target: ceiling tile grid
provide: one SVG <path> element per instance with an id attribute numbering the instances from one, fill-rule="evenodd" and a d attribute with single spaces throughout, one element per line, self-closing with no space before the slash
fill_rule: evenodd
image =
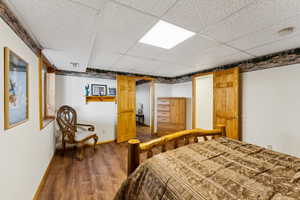
<path id="1" fill-rule="evenodd" d="M 274 25 L 283 20 L 296 15 L 300 13 L 300 1 L 296 0 L 256 0 L 254 3 L 242 9 L 225 20 L 207 28 L 200 32 L 219 41 L 228 42 L 251 33 L 255 32 L 267 27 Z"/>
<path id="2" fill-rule="evenodd" d="M 267 54 L 298 47 L 300 46 L 300 0 L 294 0 L 164 0 L 34 0 L 5 0 L 16 9 L 22 22 L 42 45 L 45 49 L 46 56 L 60 69 L 82 71 L 88 66 L 93 68 L 165 76 L 175 76 L 241 61 Z M 139 41 L 160 19 L 197 33 L 192 37 L 169 50 L 164 49 L 140 43 Z M 277 31 L 290 26 L 295 27 L 295 31 L 289 35 L 280 37 Z M 70 62 L 79 62 L 81 67 L 77 69 L 72 68 Z"/>
<path id="3" fill-rule="evenodd" d="M 106 52 L 102 51 L 98 52 L 97 51 L 93 51 L 91 55 L 91 58 L 89 63 L 88 68 L 107 68 L 105 69 L 112 67 L 117 61 L 121 59 L 122 55 L 121 54 Z"/>
<path id="4" fill-rule="evenodd" d="M 127 55 L 139 57 L 144 58 L 152 59 L 156 59 L 162 54 L 166 52 L 166 50 L 161 48 L 156 47 L 149 45 L 141 43 L 138 43 L 126 53 Z"/>
<path id="5" fill-rule="evenodd" d="M 228 44 L 232 46 L 236 47 L 240 49 L 245 50 L 251 49 L 259 46 L 266 45 L 279 40 L 282 40 L 290 38 L 300 34 L 300 15 L 295 16 L 282 21 L 279 23 L 270 27 L 261 30 L 247 35 L 236 40 L 229 42 Z M 283 29 L 287 27 L 295 27 L 295 29 L 292 33 L 285 36 L 280 36 L 278 32 L 278 31 Z"/>
<path id="6" fill-rule="evenodd" d="M 96 11 L 65 0 L 40 1 L 36 0 L 21 1 L 15 0 L 8 1 L 15 6 L 22 17 L 22 18 L 30 28 L 44 48 L 60 52 L 64 52 L 64 56 L 59 57 L 60 59 L 64 58 L 70 60 L 59 61 L 61 60 L 56 60 L 56 56 L 51 58 L 59 68 L 66 68 L 70 67 L 70 70 L 73 70 L 69 62 L 78 62 L 84 69 L 88 62 L 89 55 L 92 47 L 93 40 L 95 33 L 94 27 L 96 22 Z M 68 66 L 61 66 L 62 63 Z"/>
<path id="7" fill-rule="evenodd" d="M 69 0 L 69 1 L 83 5 L 88 7 L 91 8 L 95 9 L 100 11 L 104 9 L 105 5 L 105 4 L 109 2 L 109 0 Z"/>
<path id="8" fill-rule="evenodd" d="M 164 13 L 176 3 L 176 0 L 115 0 L 115 1 L 120 3 L 131 7 L 142 11 L 158 17 L 162 16 Z"/>
<path id="9" fill-rule="evenodd" d="M 185 41 L 172 49 L 167 51 L 164 51 L 158 58 L 159 60 L 171 62 L 185 65 L 189 66 L 193 66 L 198 62 L 196 62 L 202 53 L 211 48 L 214 47 L 220 46 L 220 43 L 217 42 L 208 38 L 204 37 L 199 34 L 197 34 L 191 38 L 186 41 Z"/>
<path id="10" fill-rule="evenodd" d="M 253 2 L 253 0 L 225 0 L 227 1 L 221 0 L 182 0 L 177 2 L 175 6 L 172 7 L 162 18 L 170 23 L 173 23 L 177 25 L 187 29 L 191 31 L 198 32 L 208 26 L 212 25 L 221 20 L 229 16 L 233 13 L 246 6 Z"/>
<path id="11" fill-rule="evenodd" d="M 120 5 L 111 2 L 106 5 L 105 11 L 100 14 L 97 26 L 97 35 L 94 46 L 93 50 L 94 52 L 91 56 L 89 64 L 94 65 L 102 65 L 101 59 L 97 58 L 99 54 L 100 55 L 104 53 L 115 54 L 123 54 L 127 52 L 130 48 L 134 47 L 138 40 L 156 23 L 157 19 L 153 17 L 144 14 Z M 97 61 L 97 63 L 94 62 Z"/>
<path id="12" fill-rule="evenodd" d="M 261 56 L 279 52 L 290 49 L 299 48 L 300 46 L 300 34 L 293 37 L 289 37 L 288 39 L 281 40 L 267 44 L 251 49 L 247 50 L 247 52 L 257 56 Z"/>

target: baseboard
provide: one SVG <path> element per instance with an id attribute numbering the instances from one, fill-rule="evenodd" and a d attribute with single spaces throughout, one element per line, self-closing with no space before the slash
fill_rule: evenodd
<path id="1" fill-rule="evenodd" d="M 43 189 L 47 179 L 48 175 L 49 175 L 50 167 L 52 164 L 55 154 L 55 151 L 51 159 L 45 172 L 37 189 L 33 198 L 33 200 L 39 200 L 40 194 L 42 190 Z"/>
<path id="2" fill-rule="evenodd" d="M 116 142 L 116 139 L 112 139 L 114 140 L 110 140 L 99 142 L 98 141 L 97 145 L 109 143 Z"/>
<path id="3" fill-rule="evenodd" d="M 114 142 L 117 140 L 115 139 L 111 140 L 109 140 L 98 142 L 97 141 L 97 145 L 105 144 Z M 88 146 L 92 146 L 95 144 L 89 143 L 87 143 Z"/>

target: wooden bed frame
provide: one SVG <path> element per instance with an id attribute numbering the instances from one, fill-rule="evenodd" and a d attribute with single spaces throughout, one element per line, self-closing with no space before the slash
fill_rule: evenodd
<path id="1" fill-rule="evenodd" d="M 199 137 L 203 137 L 205 141 L 208 140 L 207 136 L 212 136 L 212 139 L 216 138 L 214 137 L 226 136 L 226 130 L 224 125 L 218 125 L 216 129 L 211 130 L 197 129 L 186 130 L 174 133 L 143 143 L 142 143 L 137 139 L 132 139 L 128 141 L 128 165 L 127 174 L 130 175 L 139 166 L 140 162 L 140 154 L 146 152 L 147 152 L 147 158 L 151 158 L 153 155 L 153 148 L 157 147 L 161 147 L 161 152 L 163 152 L 167 151 L 166 144 L 170 142 L 174 141 L 174 148 L 178 148 L 178 143 L 179 139 L 184 141 L 184 145 L 188 145 L 190 142 L 190 138 L 193 138 L 194 143 L 197 143 Z"/>

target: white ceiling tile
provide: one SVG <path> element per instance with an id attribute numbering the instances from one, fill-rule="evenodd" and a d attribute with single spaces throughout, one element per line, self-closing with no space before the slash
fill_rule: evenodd
<path id="1" fill-rule="evenodd" d="M 38 40 L 45 48 L 52 49 L 59 52 L 65 52 L 68 54 L 67 58 L 76 59 L 69 62 L 78 62 L 82 65 L 86 66 L 92 46 L 93 38 L 95 34 L 96 11 L 76 4 L 72 2 L 64 0 L 53 0 L 49 1 L 31 0 L 24 1 L 10 0 L 10 1 L 16 8 L 22 19 L 30 28 Z M 59 68 L 61 67 L 58 60 L 54 60 L 54 64 Z"/>
<path id="2" fill-rule="evenodd" d="M 160 69 L 153 72 L 154 74 L 155 72 L 168 77 L 172 77 L 181 75 L 189 73 L 195 70 L 193 68 L 180 65 L 164 65 L 164 67 L 158 68 Z"/>
<path id="3" fill-rule="evenodd" d="M 177 71 L 181 71 L 186 68 L 186 66 L 175 64 L 170 63 L 156 60 L 147 59 L 129 56 L 124 56 L 115 64 L 120 67 L 121 70 L 126 70 L 131 69 L 128 71 L 136 73 L 146 73 L 154 75 L 154 74 L 158 75 L 159 74 L 165 74 L 171 72 L 174 74 Z"/>
<path id="4" fill-rule="evenodd" d="M 240 53 L 241 52 L 233 48 L 232 48 L 224 45 L 220 45 L 212 48 L 210 48 L 202 53 L 201 56 L 202 57 L 215 57 L 213 58 L 225 57 L 231 55 Z"/>
<path id="5" fill-rule="evenodd" d="M 175 6 L 170 9 L 163 17 L 166 21 L 183 27 L 187 29 L 192 31 L 197 32 L 210 25 L 214 24 L 219 21 L 227 17 L 233 13 L 246 6 L 254 0 L 182 0 L 177 2 Z"/>
<path id="6" fill-rule="evenodd" d="M 114 64 L 123 56 L 119 54 L 118 54 L 103 52 L 92 51 L 91 59 L 89 63 L 89 68 L 95 68 L 93 67 L 100 68 L 109 68 L 113 69 Z"/>
<path id="7" fill-rule="evenodd" d="M 254 57 L 244 53 L 240 52 L 237 53 L 221 57 L 208 56 L 203 58 L 200 63 L 205 65 L 209 66 L 209 68 L 213 67 L 217 67 L 229 64 L 232 64 L 237 62 L 244 61 L 254 58 Z"/>
<path id="8" fill-rule="evenodd" d="M 147 58 L 154 59 L 156 59 L 163 53 L 167 51 L 168 50 L 160 48 L 145 44 L 141 43 L 137 43 L 135 46 L 126 53 L 128 55 Z"/>
<path id="9" fill-rule="evenodd" d="M 236 39 L 240 37 L 245 35 L 276 24 L 280 21 L 296 15 L 300 13 L 300 0 L 256 0 L 256 2 L 242 9 L 238 12 L 229 17 L 225 20 L 207 28 L 208 29 L 203 30 L 202 33 L 217 40 L 224 42 L 228 42 Z"/>
<path id="10" fill-rule="evenodd" d="M 174 48 L 167 51 L 164 51 L 158 58 L 159 60 L 163 60 L 171 62 L 185 65 L 190 66 L 192 66 L 197 63 L 196 61 L 202 53 L 211 48 L 214 47 L 220 46 L 220 44 L 215 41 L 208 38 L 204 37 L 199 34 L 198 34 L 180 44 Z"/>
<path id="11" fill-rule="evenodd" d="M 199 62 L 194 68 L 194 71 L 199 71 L 209 69 L 226 65 L 231 64 L 242 61 L 245 61 L 254 58 L 254 57 L 244 53 L 240 52 L 232 54 L 220 56 L 220 55 L 218 56 L 211 54 L 204 55 L 200 57 Z"/>
<path id="12" fill-rule="evenodd" d="M 254 55 L 259 56 L 270 54 L 286 50 L 290 49 L 299 48 L 300 46 L 300 35 L 295 35 L 297 36 L 292 37 L 282 40 L 267 44 L 262 46 L 247 50 L 247 52 L 248 52 Z"/>
<path id="13" fill-rule="evenodd" d="M 24 1 L 18 0 L 9 0 L 17 11 L 17 15 L 39 42 L 46 48 L 43 52 L 60 69 L 76 71 L 83 71 L 88 63 L 90 67 L 101 69 L 144 74 L 166 76 L 176 76 L 188 73 L 233 63 L 254 58 L 250 55 L 259 56 L 293 48 L 300 47 L 300 0 L 294 0 L 165 0 L 28 0 Z M 200 31 L 200 33 L 169 50 L 146 45 L 138 42 L 158 21 L 162 14 L 162 19 L 192 31 Z M 277 31 L 288 26 L 296 26 L 295 32 L 289 36 L 281 37 L 277 36 Z M 76 69 L 71 66 L 70 62 L 78 62 L 80 67 Z"/>
<path id="14" fill-rule="evenodd" d="M 69 0 L 75 3 L 81 4 L 81 5 L 85 6 L 95 9 L 102 11 L 100 10 L 104 9 L 106 3 L 110 1 L 108 0 Z"/>
<path id="15" fill-rule="evenodd" d="M 154 68 L 158 66 L 159 63 L 157 61 L 148 59 L 142 59 L 142 58 L 125 55 L 115 64 L 121 68 L 126 68 L 139 70 L 143 69 L 144 70 L 150 70 L 150 71 Z"/>
<path id="16" fill-rule="evenodd" d="M 156 18 L 149 16 L 128 8 L 111 2 L 107 4 L 103 12 L 99 17 L 97 27 L 98 31 L 97 36 L 94 47 L 95 51 L 102 51 L 116 53 L 124 53 L 136 44 L 141 37 L 158 21 Z"/>
<path id="17" fill-rule="evenodd" d="M 171 6 L 173 6 L 176 1 L 177 0 L 116 0 L 116 2 L 119 2 L 126 5 L 142 11 L 145 12 L 149 13 L 156 16 L 160 16 L 164 14 Z"/>
<path id="18" fill-rule="evenodd" d="M 253 56 L 248 56 L 250 55 L 241 52 L 221 57 L 216 57 L 212 55 L 210 56 L 203 56 L 199 63 L 188 72 L 195 72 L 210 69 L 217 67 L 220 67 L 228 64 L 232 64 L 237 62 L 244 61 L 254 58 Z"/>
<path id="19" fill-rule="evenodd" d="M 67 51 L 60 51 L 49 49 L 46 49 L 42 50 L 43 54 L 48 58 L 50 62 L 55 64 L 58 68 L 58 69 L 70 71 L 78 71 L 82 72 L 86 70 L 86 64 L 84 64 L 80 63 L 80 59 L 79 59 L 75 56 L 71 54 Z M 74 67 L 71 63 L 78 63 L 79 65 L 78 67 Z"/>
<path id="20" fill-rule="evenodd" d="M 281 22 L 280 23 L 275 25 L 247 35 L 244 37 L 242 37 L 229 43 L 228 44 L 237 48 L 244 50 L 250 49 L 267 44 L 272 42 L 289 38 L 294 36 L 300 34 L 300 15 L 297 15 Z M 294 32 L 289 35 L 284 36 L 280 36 L 277 31 L 288 27 L 295 27 Z"/>

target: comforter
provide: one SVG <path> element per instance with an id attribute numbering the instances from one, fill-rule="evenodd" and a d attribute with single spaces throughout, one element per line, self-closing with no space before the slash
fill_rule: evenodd
<path id="1" fill-rule="evenodd" d="M 254 145 L 226 138 L 220 138 L 218 139 L 192 144 L 159 154 L 149 159 L 139 166 L 135 172 L 128 177 L 119 190 L 114 199 L 117 200 L 175 200 L 179 199 L 192 200 L 223 200 L 240 199 L 255 200 L 259 199 L 264 200 L 287 200 L 300 199 L 300 159 L 295 157 L 276 152 Z"/>

